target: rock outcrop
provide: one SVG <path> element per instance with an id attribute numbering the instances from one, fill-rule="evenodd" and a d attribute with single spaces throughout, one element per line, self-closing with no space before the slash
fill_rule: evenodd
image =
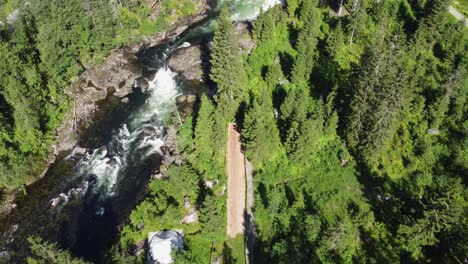
<path id="1" fill-rule="evenodd" d="M 210 7 L 211 0 L 193 0 L 195 7 L 195 12 L 190 16 L 176 20 L 168 26 L 173 30 L 166 31 L 155 35 L 149 36 L 144 37 L 137 45 L 133 45 L 130 50 L 131 52 L 136 53 L 142 48 L 154 46 L 158 44 L 165 39 L 171 40 L 179 36 L 192 25 L 201 21 L 206 18 L 211 10 L 211 5 Z"/>
<path id="2" fill-rule="evenodd" d="M 165 165 L 165 167 L 169 167 L 171 164 L 175 164 L 179 166 L 184 162 L 184 157 L 181 153 L 178 147 L 177 140 L 177 130 L 174 126 L 170 125 L 167 130 L 167 133 L 164 140 L 164 145 L 160 148 L 162 149 L 164 154 L 163 157 L 163 165 Z"/>
<path id="3" fill-rule="evenodd" d="M 182 34 L 189 26 L 199 22 L 207 17 L 210 10 L 210 0 L 193 0 L 196 6 L 196 10 L 194 14 L 190 16 L 176 20 L 168 26 L 169 30 L 150 36 L 146 36 L 139 42 L 112 50 L 104 62 L 98 65 L 85 65 L 85 69 L 78 79 L 69 86 L 65 88 L 65 92 L 72 100 L 73 108 L 65 114 L 61 125 L 55 132 L 55 140 L 48 154 L 46 166 L 44 170 L 37 178 L 41 178 L 47 174 L 48 166 L 56 160 L 59 153 L 66 151 L 70 151 L 77 145 L 80 132 L 80 129 L 90 127 L 95 120 L 98 112 L 102 110 L 98 102 L 110 98 L 111 95 L 122 98 L 119 103 L 124 104 L 130 102 L 127 96 L 137 88 L 143 92 L 147 90 L 149 85 L 148 79 L 145 75 L 144 66 L 138 58 L 138 52 L 144 48 L 170 41 Z M 0 215 L 4 211 L 8 213 L 11 211 L 11 206 L 0 205 Z"/>
<path id="4" fill-rule="evenodd" d="M 123 97 L 132 92 L 132 88 L 136 80 L 142 76 L 144 67 L 140 62 L 135 54 L 129 53 L 122 49 L 117 49 L 111 53 L 104 64 L 96 65 L 89 68 L 81 75 L 80 82 L 77 87 L 73 87 L 76 89 L 73 94 L 79 93 L 81 98 L 86 100 L 95 101 L 105 99 L 110 92 L 115 96 L 119 97 Z"/>
<path id="5" fill-rule="evenodd" d="M 52 152 L 54 156 L 60 152 L 72 149 L 77 143 L 77 135 L 79 128 L 88 126 L 92 123 L 94 115 L 99 109 L 97 102 L 107 98 L 111 95 L 122 98 L 120 102 L 124 103 L 128 102 L 127 96 L 134 91 L 138 89 L 144 92 L 148 89 L 149 83 L 144 71 L 144 66 L 138 58 L 138 52 L 143 48 L 156 45 L 172 39 L 180 35 L 191 25 L 198 22 L 207 17 L 210 7 L 208 0 L 195 0 L 196 8 L 196 12 L 191 16 L 175 21 L 169 26 L 170 30 L 153 35 L 144 37 L 141 42 L 129 46 L 113 49 L 109 55 L 102 64 L 84 67 L 86 68 L 77 81 L 64 90 L 73 100 L 73 112 L 68 113 L 61 126 L 56 132 L 57 139 Z M 50 161 L 54 159 L 50 157 Z"/>
<path id="6" fill-rule="evenodd" d="M 202 81 L 204 76 L 203 65 L 207 60 L 202 57 L 202 53 L 200 45 L 195 45 L 184 48 L 180 48 L 175 52 L 171 56 L 168 60 L 168 65 L 171 70 L 180 74 L 184 79 L 189 80 L 198 80 Z"/>
<path id="7" fill-rule="evenodd" d="M 239 46 L 243 54 L 248 54 L 255 48 L 256 44 L 252 37 L 250 33 L 249 26 L 247 23 L 237 23 L 235 28 L 238 34 L 239 40 Z"/>
<path id="8" fill-rule="evenodd" d="M 110 53 L 103 64 L 95 65 L 87 67 L 80 77 L 78 82 L 70 87 L 67 91 L 69 95 L 75 98 L 79 97 L 81 101 L 96 101 L 104 99 L 111 94 L 118 97 L 124 97 L 133 91 L 133 88 L 141 88 L 144 92 L 148 87 L 148 81 L 143 74 L 144 67 L 138 58 L 138 52 L 145 47 L 150 47 L 175 38 L 184 32 L 189 26 L 202 20 L 207 17 L 210 7 L 207 0 L 195 0 L 196 9 L 195 13 L 191 16 L 176 20 L 169 26 L 170 30 L 150 36 L 146 36 L 137 44 L 115 49 Z"/>
<path id="9" fill-rule="evenodd" d="M 198 92 L 200 93 L 194 94 L 180 95 L 180 96 L 176 98 L 177 105 L 179 110 L 179 114 L 182 120 L 183 119 L 184 119 L 192 114 L 197 101 L 197 96 L 204 91 L 201 87 Z"/>
<path id="10" fill-rule="evenodd" d="M 205 75 L 205 71 L 209 65 L 209 54 L 206 53 L 201 45 L 194 45 L 180 48 L 169 57 L 168 61 L 168 65 L 171 70 L 180 74 L 186 81 L 193 81 L 195 80 L 203 82 Z M 239 46 L 243 54 L 248 54 L 255 48 L 256 44 L 251 36 L 249 29 L 249 25 L 246 23 L 237 23 L 235 27 L 239 38 Z M 212 42 L 209 42 L 207 51 L 211 48 Z"/>

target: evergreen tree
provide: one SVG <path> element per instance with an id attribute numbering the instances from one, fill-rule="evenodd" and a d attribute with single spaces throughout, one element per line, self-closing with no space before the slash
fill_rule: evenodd
<path id="1" fill-rule="evenodd" d="M 441 21 L 445 21 L 449 12 L 447 12 L 450 1 L 448 0 L 432 0 L 427 2 L 428 10 L 426 11 L 428 15 L 423 23 L 433 30 L 429 30 L 431 31 L 433 35 L 432 36 L 436 38 L 440 37 L 442 32 L 443 24 Z"/>
<path id="2" fill-rule="evenodd" d="M 293 69 L 291 75 L 291 81 L 298 86 L 308 87 L 308 84 L 310 75 L 312 72 L 315 60 L 317 56 L 317 52 L 316 48 L 320 32 L 320 28 L 322 23 L 322 16 L 320 11 L 317 7 L 317 1 L 313 0 L 309 1 L 305 1 L 302 6 L 300 20 L 304 24 L 299 33 L 296 49 L 298 54 L 294 62 Z"/>
<path id="3" fill-rule="evenodd" d="M 265 77 L 265 81 L 266 81 L 270 89 L 273 90 L 276 86 L 277 85 L 284 81 L 285 79 L 280 63 L 276 62 L 269 67 L 267 73 Z"/>
<path id="4" fill-rule="evenodd" d="M 91 44 L 92 48 L 95 53 L 94 56 L 99 55 L 103 55 L 112 47 L 113 43 L 113 39 L 116 32 L 117 26 L 117 22 L 112 12 L 111 6 L 109 1 L 101 0 L 91 0 L 90 4 L 92 8 L 91 13 L 92 26 Z"/>
<path id="5" fill-rule="evenodd" d="M 66 1 L 58 0 L 52 0 L 43 8 L 36 6 L 33 8 L 34 12 L 44 12 L 38 22 L 38 48 L 40 53 L 42 64 L 50 79 L 49 86 L 55 86 L 55 88 L 62 88 L 72 77 L 77 76 L 82 69 L 78 58 L 89 58 L 90 18 L 85 14 L 84 9 L 80 0 L 70 0 Z"/>
<path id="6" fill-rule="evenodd" d="M 289 0 L 285 3 L 287 3 L 287 10 L 289 14 L 289 16 L 294 17 L 297 10 L 303 1 L 304 0 Z"/>
<path id="7" fill-rule="evenodd" d="M 225 7 L 218 18 L 215 29 L 211 57 L 211 70 L 210 77 L 217 85 L 217 89 L 216 102 L 225 120 L 231 120 L 236 112 L 239 105 L 245 94 L 245 73 L 243 65 L 243 60 L 239 50 L 238 36 L 230 19 L 230 15 Z"/>
<path id="8" fill-rule="evenodd" d="M 399 226 L 398 233 L 398 237 L 401 242 L 400 244 L 404 251 L 410 253 L 412 259 L 416 260 L 425 258 L 423 250 L 424 247 L 435 245 L 441 237 L 449 240 L 443 242 L 456 245 L 458 241 L 450 241 L 450 236 L 446 236 L 447 232 L 449 235 L 455 226 L 462 226 L 466 225 L 466 221 L 459 222 L 459 220 L 466 217 L 468 208 L 468 202 L 459 179 L 450 178 L 444 175 L 434 177 L 434 182 L 430 183 L 425 189 L 422 195 L 413 198 L 423 205 L 425 209 L 419 208 L 417 209 L 412 206 L 421 206 L 408 199 L 405 205 L 403 205 L 405 209 L 411 209 L 403 212 L 403 223 Z M 419 211 L 423 214 L 411 214 L 411 211 Z M 407 182 L 406 184 L 418 184 L 413 181 L 412 183 Z"/>
<path id="9" fill-rule="evenodd" d="M 224 199 L 212 195 L 208 195 L 205 200 L 200 210 L 199 220 L 204 231 L 209 239 L 212 241 L 220 242 L 225 240 L 225 226 L 226 216 L 225 212 L 226 208 Z"/>
<path id="10" fill-rule="evenodd" d="M 33 236 L 28 238 L 33 255 L 27 259 L 27 264 L 61 264 L 65 263 L 70 264 L 84 264 L 88 262 L 86 262 L 80 259 L 73 257 L 70 253 L 59 248 L 56 244 L 45 241 L 38 237 Z"/>
<path id="11" fill-rule="evenodd" d="M 274 9 L 265 12 L 261 11 L 260 15 L 259 15 L 254 23 L 253 28 L 252 35 L 254 39 L 258 42 L 267 42 L 272 40 L 273 39 L 273 35 L 275 31 L 275 24 Z"/>
<path id="12" fill-rule="evenodd" d="M 246 156 L 253 162 L 254 166 L 258 168 L 263 163 L 269 159 L 274 159 L 278 154 L 281 143 L 273 111 L 273 107 L 270 95 L 265 91 L 264 91 L 259 101 L 254 101 L 251 107 L 247 113 L 244 122 L 243 136 L 246 147 Z"/>
<path id="13" fill-rule="evenodd" d="M 328 41 L 327 49 L 333 61 L 339 66 L 339 70 L 343 71 L 344 70 L 349 71 L 352 65 L 359 63 L 360 50 L 356 47 L 350 46 L 346 38 L 345 33 L 342 27 L 341 20 L 336 27 L 330 33 Z M 327 72 L 325 73 L 330 74 L 331 69 L 326 68 Z"/>
<path id="14" fill-rule="evenodd" d="M 409 102 L 414 89 L 410 78 L 411 66 L 405 54 L 404 48 L 398 46 L 399 42 L 386 43 L 383 36 L 379 42 L 372 47 L 369 47 L 362 59 L 363 63 L 357 74 L 357 79 L 354 94 L 351 103 L 351 113 L 348 120 L 348 143 L 353 147 L 359 146 L 369 150 L 375 150 L 382 146 L 392 135 L 395 129 L 395 123 L 402 108 Z"/>
<path id="15" fill-rule="evenodd" d="M 213 117 L 214 111 L 214 107 L 207 96 L 203 95 L 200 102 L 200 107 L 198 111 L 194 133 L 194 146 L 195 148 L 192 155 L 192 163 L 197 169 L 202 176 L 206 179 L 212 179 L 217 176 L 215 162 L 215 146 L 214 137 L 215 121 Z"/>

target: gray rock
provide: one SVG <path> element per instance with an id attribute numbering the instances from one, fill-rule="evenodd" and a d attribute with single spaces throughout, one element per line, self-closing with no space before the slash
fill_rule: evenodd
<path id="1" fill-rule="evenodd" d="M 135 79 L 133 86 L 134 87 L 139 88 L 142 92 L 146 92 L 149 88 L 149 82 L 146 78 L 142 77 L 138 77 L 140 78 Z"/>
<path id="2" fill-rule="evenodd" d="M 54 163 L 56 160 L 56 156 L 52 153 L 50 153 L 47 158 L 47 163 L 50 164 Z"/>
<path id="3" fill-rule="evenodd" d="M 187 100 L 187 95 L 181 95 L 177 97 L 176 100 L 176 101 L 178 104 L 183 103 Z"/>
<path id="4" fill-rule="evenodd" d="M 184 208 L 188 209 L 192 206 L 190 200 L 188 196 L 185 196 L 184 199 Z"/>
<path id="5" fill-rule="evenodd" d="M 206 180 L 205 182 L 205 186 L 210 189 L 211 189 L 215 186 L 214 185 L 218 184 L 218 180 L 216 179 L 217 180 L 209 181 L 211 180 Z"/>
<path id="6" fill-rule="evenodd" d="M 177 104 L 192 103 L 196 102 L 197 96 L 195 95 L 181 95 L 176 98 L 176 102 Z"/>
<path id="7" fill-rule="evenodd" d="M 253 40 L 250 34 L 250 32 L 246 23 L 238 23 L 235 28 L 238 34 L 239 40 L 239 45 L 243 53 L 248 54 L 255 48 L 256 44 Z"/>
<path id="8" fill-rule="evenodd" d="M 11 226 L 10 227 L 4 234 L 3 232 L 3 237 L 0 238 L 7 244 L 9 244 L 13 242 L 14 240 L 14 236 L 13 238 L 14 233 L 18 230 L 18 224 L 15 224 Z"/>
<path id="9" fill-rule="evenodd" d="M 223 255 L 217 255 L 212 262 L 212 264 L 221 264 L 222 256 Z"/>
<path id="10" fill-rule="evenodd" d="M 142 129 L 143 134 L 146 136 L 152 136 L 156 134 L 157 133 L 157 129 L 156 128 L 151 126 L 147 126 Z"/>
<path id="11" fill-rule="evenodd" d="M 204 74 L 202 64 L 202 54 L 201 49 L 199 45 L 195 45 L 185 48 L 181 48 L 171 55 L 171 56 L 168 60 L 168 65 L 170 69 L 176 72 L 181 74 L 186 80 L 198 80 L 203 79 Z"/>
<path id="12" fill-rule="evenodd" d="M 150 177 L 153 179 L 161 180 L 166 177 L 165 176 L 163 173 L 159 172 L 155 173 Z"/>
<path id="13" fill-rule="evenodd" d="M 222 189 L 220 193 L 220 196 L 224 195 L 227 189 L 226 185 L 224 185 L 223 184 Z"/>
<path id="14" fill-rule="evenodd" d="M 20 13 L 21 14 L 19 9 L 17 9 L 15 10 L 7 16 L 7 22 L 8 24 L 12 24 L 20 17 Z"/>
<path id="15" fill-rule="evenodd" d="M 85 154 L 86 154 L 87 150 L 86 148 L 81 147 L 77 146 L 76 148 L 75 146 L 74 152 L 76 155 L 80 155 L 81 156 Z"/>
<path id="16" fill-rule="evenodd" d="M 435 128 L 431 128 L 427 130 L 427 133 L 433 135 L 438 135 L 440 134 L 440 130 Z"/>
<path id="17" fill-rule="evenodd" d="M 181 119 L 184 119 L 192 114 L 196 104 L 197 99 L 196 95 L 189 94 L 191 95 L 182 95 L 176 98 L 176 101 Z"/>
<path id="18" fill-rule="evenodd" d="M 172 164 L 180 165 L 184 162 L 184 158 L 181 154 L 177 144 L 177 129 L 172 125 L 167 128 L 167 133 L 164 139 L 164 144 L 161 149 L 162 149 L 164 153 L 163 160 L 163 164 L 167 167 L 168 167 Z"/>
<path id="19" fill-rule="evenodd" d="M 132 85 L 134 80 L 142 76 L 143 70 L 143 66 L 135 54 L 129 52 L 124 49 L 115 49 L 110 54 L 102 64 L 92 65 L 85 66 L 86 70 L 81 74 L 79 82 L 66 89 L 67 94 L 82 101 L 89 101 L 93 102 L 104 99 L 111 93 L 118 97 L 123 97 L 132 92 Z"/>
<path id="20" fill-rule="evenodd" d="M 180 223 L 181 224 L 189 224 L 194 223 L 198 221 L 198 213 L 197 211 L 193 206 L 184 217 Z"/>
<path id="21" fill-rule="evenodd" d="M 82 87 L 83 93 L 84 91 L 83 97 L 89 100 L 96 101 L 102 100 L 106 98 L 108 94 L 107 89 L 102 89 L 91 86 L 83 88 Z"/>
<path id="22" fill-rule="evenodd" d="M 106 164 L 110 166 L 115 166 L 119 165 L 119 162 L 114 158 L 109 159 L 106 163 Z"/>
<path id="23" fill-rule="evenodd" d="M 138 241 L 135 245 L 135 248 L 133 254 L 133 255 L 137 256 L 141 255 L 144 251 L 145 250 L 146 242 L 145 240 L 140 240 L 142 241 Z"/>

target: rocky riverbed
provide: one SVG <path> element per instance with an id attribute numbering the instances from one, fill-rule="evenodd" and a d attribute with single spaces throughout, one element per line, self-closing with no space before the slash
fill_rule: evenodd
<path id="1" fill-rule="evenodd" d="M 133 107 L 126 105 L 131 97 L 138 99 L 148 88 L 148 80 L 152 79 L 155 73 L 146 69 L 140 58 L 140 52 L 149 47 L 172 41 L 177 38 L 189 27 L 206 19 L 211 10 L 211 0 L 196 0 L 196 12 L 191 16 L 176 21 L 170 25 L 169 30 L 150 36 L 146 36 L 137 43 L 113 49 L 103 62 L 97 65 L 85 65 L 85 69 L 78 79 L 69 86 L 65 88 L 65 92 L 72 100 L 61 126 L 56 130 L 55 141 L 51 146 L 43 172 L 37 177 L 36 181 L 44 177 L 50 168 L 59 158 L 63 158 L 70 154 L 84 155 L 88 150 L 86 145 L 90 142 L 89 135 L 99 133 L 103 131 L 108 133 L 112 131 L 105 131 L 109 124 L 115 122 L 110 116 L 115 115 L 115 111 L 125 114 L 126 108 Z M 16 197 L 18 193 L 27 193 L 27 189 L 34 188 L 34 181 L 19 190 L 3 194 L 3 202 L 0 206 L 0 218 L 5 217 L 18 207 L 18 203 Z M 177 101 L 184 105 L 193 105 L 194 99 L 190 97 L 185 97 Z M 72 166 L 69 163 L 66 167 Z"/>

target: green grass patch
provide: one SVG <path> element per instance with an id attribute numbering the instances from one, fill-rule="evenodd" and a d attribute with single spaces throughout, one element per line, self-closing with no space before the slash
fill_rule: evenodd
<path id="1" fill-rule="evenodd" d="M 452 2 L 453 6 L 466 17 L 468 17 L 468 0 L 456 0 Z"/>
<path id="2" fill-rule="evenodd" d="M 224 254 L 223 259 L 224 257 L 224 264 L 234 264 L 232 263 L 241 264 L 245 264 L 246 262 L 245 249 L 245 237 L 242 235 L 238 235 L 234 238 L 228 238 L 225 243 Z"/>

